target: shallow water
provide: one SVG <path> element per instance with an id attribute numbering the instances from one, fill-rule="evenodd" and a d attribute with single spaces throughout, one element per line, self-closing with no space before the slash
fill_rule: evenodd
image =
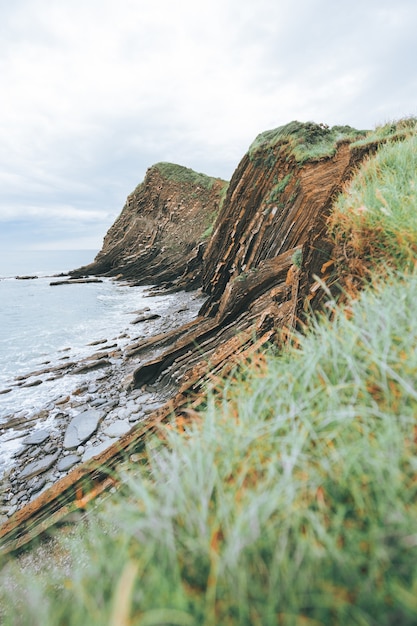
<path id="1" fill-rule="evenodd" d="M 42 267 L 36 267 L 35 273 L 40 277 L 35 280 L 17 280 L 13 278 L 0 279 L 0 391 L 11 388 L 11 392 L 0 396 L 0 422 L 7 416 L 25 409 L 33 413 L 55 397 L 69 391 L 69 386 L 74 386 L 74 377 L 67 377 L 26 389 L 15 387 L 15 378 L 45 367 L 46 362 L 50 367 L 66 360 L 76 361 L 95 350 L 87 344 L 104 339 L 117 339 L 119 344 L 127 343 L 142 333 L 145 337 L 150 331 L 149 327 L 136 327 L 131 324 L 138 310 L 148 307 L 154 312 L 165 311 L 170 305 L 175 306 L 175 295 L 146 298 L 146 289 L 124 285 L 106 279 L 101 283 L 93 283 L 55 286 L 50 286 L 51 278 L 43 275 L 51 270 L 51 264 L 47 267 L 47 254 Z M 58 271 L 72 268 L 64 267 L 55 260 Z"/>

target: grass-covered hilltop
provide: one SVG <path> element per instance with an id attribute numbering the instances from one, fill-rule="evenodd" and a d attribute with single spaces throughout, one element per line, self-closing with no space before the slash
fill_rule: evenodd
<path id="1" fill-rule="evenodd" d="M 232 178 L 223 205 L 219 199 L 222 187 L 217 181 L 216 202 L 222 207 L 206 249 L 201 285 L 208 295 L 205 342 L 214 326 L 242 319 L 234 329 L 251 333 L 251 348 L 230 358 L 227 370 L 218 369 L 199 387 L 199 400 L 189 393 L 189 408 L 173 414 L 117 468 L 118 488 L 90 504 L 76 525 L 53 530 L 54 539 L 42 567 L 44 546 L 30 548 L 34 558 L 3 556 L 0 591 L 0 622 L 6 626 L 40 625 L 45 626 L 243 626 L 416 625 L 417 614 L 417 119 L 409 118 L 367 132 L 341 127 L 293 123 L 258 136 Z M 300 210 L 302 193 L 311 206 L 321 201 L 325 209 L 303 240 L 295 236 L 308 216 Z M 250 171 L 243 190 L 241 179 L 243 170 Z M 243 326 L 251 318 L 258 320 L 255 327 Z M 172 174 L 167 164 L 163 166 L 164 177 Z M 240 222 L 244 201 L 249 208 Z M 291 292 L 297 306 L 289 307 Z M 206 360 L 215 363 L 215 350 Z"/>

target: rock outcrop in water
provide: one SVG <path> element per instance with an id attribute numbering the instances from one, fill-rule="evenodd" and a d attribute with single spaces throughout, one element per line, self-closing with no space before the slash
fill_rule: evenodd
<path id="1" fill-rule="evenodd" d="M 161 164 L 150 169 L 144 182 L 131 196 L 119 219 L 107 234 L 103 248 L 93 264 L 77 271 L 74 275 L 89 274 L 123 275 L 140 284 L 173 284 L 177 287 L 200 285 L 207 297 L 197 317 L 180 328 L 137 342 L 129 347 L 129 354 L 142 360 L 133 375 L 133 386 L 143 389 L 149 384 L 171 394 L 171 400 L 152 414 L 146 424 L 140 424 L 92 461 L 77 468 L 34 502 L 15 514 L 0 532 L 9 549 L 16 547 L 60 517 L 73 510 L 115 481 L 108 474 L 120 461 L 143 445 L 143 439 L 163 420 L 174 414 L 187 417 L 199 402 L 198 392 L 207 380 L 214 381 L 268 342 L 281 343 L 289 330 L 305 320 L 305 311 L 320 306 L 335 282 L 333 250 L 326 231 L 326 221 L 334 199 L 366 156 L 377 147 L 373 142 L 356 141 L 365 134 L 348 127 L 332 127 L 310 123 L 292 122 L 286 126 L 261 134 L 250 147 L 234 173 L 210 237 L 205 244 L 202 236 L 220 205 L 225 183 L 216 179 L 204 188 L 201 182 L 187 182 L 187 196 L 183 185 L 161 173 Z M 179 249 L 172 253 L 172 244 L 175 231 Z M 190 229 L 186 216 L 200 225 Z"/>

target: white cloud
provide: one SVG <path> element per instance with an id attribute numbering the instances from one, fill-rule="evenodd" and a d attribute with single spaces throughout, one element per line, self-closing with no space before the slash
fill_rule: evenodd
<path id="1" fill-rule="evenodd" d="M 0 75 L 3 79 L 0 103 L 0 217 L 4 220 L 12 214 L 41 219 L 26 207 L 39 207 L 43 219 L 67 216 L 65 206 L 72 206 L 78 219 L 89 222 L 89 210 L 103 215 L 105 225 L 119 213 L 126 196 L 143 177 L 147 167 L 160 160 L 173 160 L 210 174 L 229 177 L 244 151 L 258 133 L 297 118 L 368 127 L 390 118 L 415 113 L 416 82 L 413 65 L 417 46 L 415 35 L 417 11 L 414 1 L 354 0 L 345 6 L 326 0 L 176 0 L 156 0 L 146 3 L 135 0 L 16 0 L 0 8 Z"/>

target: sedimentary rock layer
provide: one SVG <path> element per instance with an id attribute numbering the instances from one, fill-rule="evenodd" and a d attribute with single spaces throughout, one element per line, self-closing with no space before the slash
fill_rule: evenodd
<path id="1" fill-rule="evenodd" d="M 135 191 L 118 220 L 106 236 L 105 245 L 93 264 L 83 270 L 89 273 L 121 273 L 138 282 L 158 283 L 170 281 L 178 284 L 200 282 L 208 297 L 196 319 L 171 332 L 138 342 L 130 346 L 129 354 L 144 357 L 134 373 L 133 385 L 142 388 L 150 384 L 171 393 L 171 400 L 152 417 L 147 426 L 141 425 L 122 437 L 118 444 L 60 481 L 28 509 L 19 511 L 0 531 L 0 536 L 9 549 L 20 545 L 53 521 L 115 481 L 108 478 L 108 470 L 142 445 L 144 437 L 162 421 L 174 415 L 187 416 L 190 402 L 199 405 L 198 392 L 207 380 L 213 382 L 265 344 L 274 342 L 278 345 L 287 337 L 287 331 L 303 321 L 305 310 L 322 305 L 334 283 L 332 245 L 327 236 L 326 221 L 334 199 L 369 152 L 375 149 L 375 144 L 354 141 L 363 134 L 348 127 L 329 128 L 315 124 L 300 124 L 296 122 L 259 136 L 241 161 L 230 183 L 210 240 L 190 272 L 192 253 L 184 242 L 174 263 L 168 268 L 164 265 L 161 247 L 155 252 L 153 245 L 162 243 L 165 224 L 178 224 L 178 238 L 184 237 L 184 226 L 177 222 L 188 210 L 178 204 L 181 192 L 169 206 L 174 214 L 167 213 L 168 193 L 163 189 L 164 181 L 157 167 L 148 172 L 145 187 Z M 213 182 L 210 204 L 205 205 L 209 212 L 219 205 L 223 182 Z M 161 229 L 155 232 L 156 218 L 164 220 Z M 191 203 L 190 216 L 198 212 L 195 204 Z M 157 357 L 147 357 L 155 349 Z"/>

